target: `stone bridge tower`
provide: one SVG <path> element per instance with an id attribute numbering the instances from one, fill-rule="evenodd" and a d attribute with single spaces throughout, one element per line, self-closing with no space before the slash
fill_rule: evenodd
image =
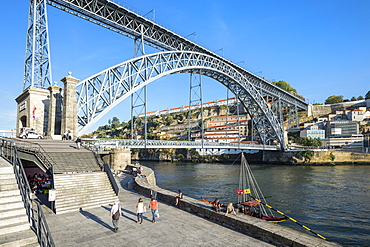
<path id="1" fill-rule="evenodd" d="M 71 76 L 71 72 L 69 75 L 61 79 L 64 84 L 64 89 L 55 84 L 46 89 L 30 87 L 23 92 L 15 99 L 17 103 L 17 121 L 16 125 L 17 131 L 17 136 L 23 129 L 32 130 L 49 138 L 54 139 L 61 139 L 62 134 L 69 130 L 72 134 L 72 136 L 76 136 L 78 132 L 77 115 L 76 85 L 79 80 Z"/>

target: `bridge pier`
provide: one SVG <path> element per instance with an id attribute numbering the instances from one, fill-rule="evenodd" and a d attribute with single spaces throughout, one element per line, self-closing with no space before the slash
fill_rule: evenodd
<path id="1" fill-rule="evenodd" d="M 30 87 L 24 91 L 15 99 L 17 103 L 17 110 L 16 135 L 18 136 L 22 128 L 34 129 L 35 132 L 42 134 L 47 132 L 47 124 L 49 104 L 50 100 L 49 101 L 50 94 L 49 90 L 32 87 Z"/>
<path id="2" fill-rule="evenodd" d="M 70 74 L 60 80 L 64 83 L 64 89 L 56 85 L 53 85 L 45 89 L 30 87 L 23 92 L 15 99 L 18 105 L 17 114 L 17 127 L 16 135 L 18 135 L 22 128 L 32 129 L 36 132 L 47 136 L 52 139 L 61 139 L 61 135 L 67 131 L 71 131 L 72 135 L 75 136 L 78 134 L 77 113 L 76 85 L 79 80 L 73 77 Z M 63 98 L 61 94 L 62 89 L 64 93 Z"/>
<path id="3" fill-rule="evenodd" d="M 47 122 L 48 128 L 47 135 L 53 139 L 56 139 L 54 135 L 61 135 L 61 128 L 60 130 L 61 122 L 61 110 L 62 99 L 61 94 L 62 88 L 56 85 L 54 85 L 47 88 L 50 92 L 50 97 L 49 112 L 49 116 Z"/>
<path id="4" fill-rule="evenodd" d="M 72 133 L 72 137 L 77 137 L 78 133 L 77 109 L 76 89 L 76 85 L 79 80 L 71 76 L 72 72 L 69 72 L 69 75 L 61 79 L 61 80 L 64 84 L 64 92 L 62 118 L 61 128 L 61 132 L 62 134 L 66 132 L 66 131 L 70 131 Z"/>
<path id="5" fill-rule="evenodd" d="M 125 148 L 121 149 L 113 149 L 108 155 L 104 155 L 101 157 L 104 163 L 110 164 L 111 170 L 115 171 L 120 170 L 124 170 L 126 166 L 127 166 L 131 164 L 131 152 L 129 148 Z"/>

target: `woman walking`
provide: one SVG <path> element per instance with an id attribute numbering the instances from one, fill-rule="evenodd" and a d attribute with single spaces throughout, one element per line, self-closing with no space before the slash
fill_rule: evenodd
<path id="1" fill-rule="evenodd" d="M 146 210 L 145 206 L 143 202 L 142 198 L 139 198 L 138 202 L 136 206 L 137 220 L 136 224 L 137 223 L 138 223 L 142 224 L 143 220 L 143 214 Z"/>
<path id="2" fill-rule="evenodd" d="M 158 202 L 153 195 L 151 198 L 151 200 L 149 204 L 149 208 L 151 209 L 152 217 L 152 222 L 155 223 L 156 223 L 156 220 L 158 212 Z"/>

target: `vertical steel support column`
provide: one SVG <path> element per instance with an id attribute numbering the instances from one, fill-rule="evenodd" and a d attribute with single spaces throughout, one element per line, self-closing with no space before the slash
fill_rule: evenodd
<path id="1" fill-rule="evenodd" d="M 298 109 L 296 105 L 295 104 L 295 108 L 296 120 L 296 127 L 300 126 L 299 125 L 299 120 Z"/>
<path id="2" fill-rule="evenodd" d="M 26 43 L 25 66 L 23 89 L 24 90 L 30 87 L 33 87 L 45 89 L 52 85 L 52 79 L 51 64 L 49 43 L 48 26 L 46 4 L 46 0 L 30 0 L 29 14 L 28 19 L 28 25 Z"/>
<path id="3" fill-rule="evenodd" d="M 226 104 L 226 118 L 225 131 L 226 137 L 225 141 L 228 142 L 228 128 L 229 122 L 228 124 L 229 108 L 229 90 L 230 89 L 226 88 L 227 92 L 226 99 L 227 99 Z"/>
<path id="4" fill-rule="evenodd" d="M 131 94 L 131 139 L 133 139 L 133 130 L 135 127 L 135 121 L 133 121 L 135 112 L 134 108 L 141 107 L 141 111 L 137 112 L 137 115 L 141 114 L 139 113 L 144 113 L 144 134 L 145 146 L 146 148 L 147 138 L 147 89 L 146 85 L 138 92 L 134 92 L 136 93 Z M 133 57 L 136 58 L 134 57 L 145 55 L 145 50 L 143 32 L 143 27 L 141 24 L 141 37 L 134 40 L 134 52 Z M 140 100 L 141 102 L 140 101 L 136 106 L 136 102 Z"/>
<path id="5" fill-rule="evenodd" d="M 278 118 L 281 125 L 283 126 L 283 120 L 284 122 L 283 117 L 282 106 L 281 99 L 279 96 L 278 101 L 278 106 L 279 110 L 278 111 L 279 115 L 278 117 L 280 118 Z"/>
<path id="6" fill-rule="evenodd" d="M 240 150 L 240 145 L 241 141 L 240 136 L 241 132 L 240 125 L 240 113 L 239 104 L 240 106 L 239 102 L 239 98 L 236 94 L 235 96 L 235 105 L 237 113 L 238 118 L 237 116 L 238 130 L 238 147 Z"/>
<path id="7" fill-rule="evenodd" d="M 201 127 L 202 147 L 203 149 L 204 137 L 204 122 L 203 113 L 202 92 L 202 82 L 201 75 L 199 74 L 190 73 L 190 90 L 189 101 L 188 122 L 188 141 L 191 141 L 191 121 L 192 117 L 191 112 L 192 105 L 196 103 L 197 101 L 200 106 L 201 122 Z M 198 79 L 195 77 L 199 76 Z M 195 100 L 193 96 L 197 97 L 195 98 Z"/>

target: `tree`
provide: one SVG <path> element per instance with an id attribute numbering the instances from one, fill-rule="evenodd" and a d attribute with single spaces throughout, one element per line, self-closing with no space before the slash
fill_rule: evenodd
<path id="1" fill-rule="evenodd" d="M 351 101 L 357 101 L 357 99 L 354 95 L 351 99 Z"/>
<path id="2" fill-rule="evenodd" d="M 304 162 L 309 161 L 311 161 L 311 159 L 314 155 L 314 152 L 311 150 L 308 150 L 304 151 L 300 151 L 295 155 L 299 158 L 304 158 Z"/>
<path id="3" fill-rule="evenodd" d="M 364 97 L 362 96 L 360 96 L 356 99 L 359 100 L 364 100 Z"/>
<path id="4" fill-rule="evenodd" d="M 335 156 L 331 151 L 329 155 L 329 160 L 331 160 L 333 162 L 334 161 L 336 157 Z"/>
<path id="5" fill-rule="evenodd" d="M 293 89 L 290 84 L 284 81 L 280 81 L 276 82 L 271 82 L 275 85 L 283 89 L 284 90 L 288 91 L 292 91 L 296 93 L 297 93 L 297 91 L 294 87 Z"/>
<path id="6" fill-rule="evenodd" d="M 332 104 L 339 103 L 343 102 L 343 96 L 338 96 L 332 95 L 334 96 L 330 96 L 325 100 L 325 104 Z"/>
<path id="7" fill-rule="evenodd" d="M 366 93 L 365 98 L 366 99 L 370 99 L 370 90 Z"/>
<path id="8" fill-rule="evenodd" d="M 312 138 L 302 137 L 300 141 L 300 144 L 304 146 L 314 146 L 318 147 L 323 145 L 321 144 L 323 144 L 321 139 L 319 138 Z"/>

